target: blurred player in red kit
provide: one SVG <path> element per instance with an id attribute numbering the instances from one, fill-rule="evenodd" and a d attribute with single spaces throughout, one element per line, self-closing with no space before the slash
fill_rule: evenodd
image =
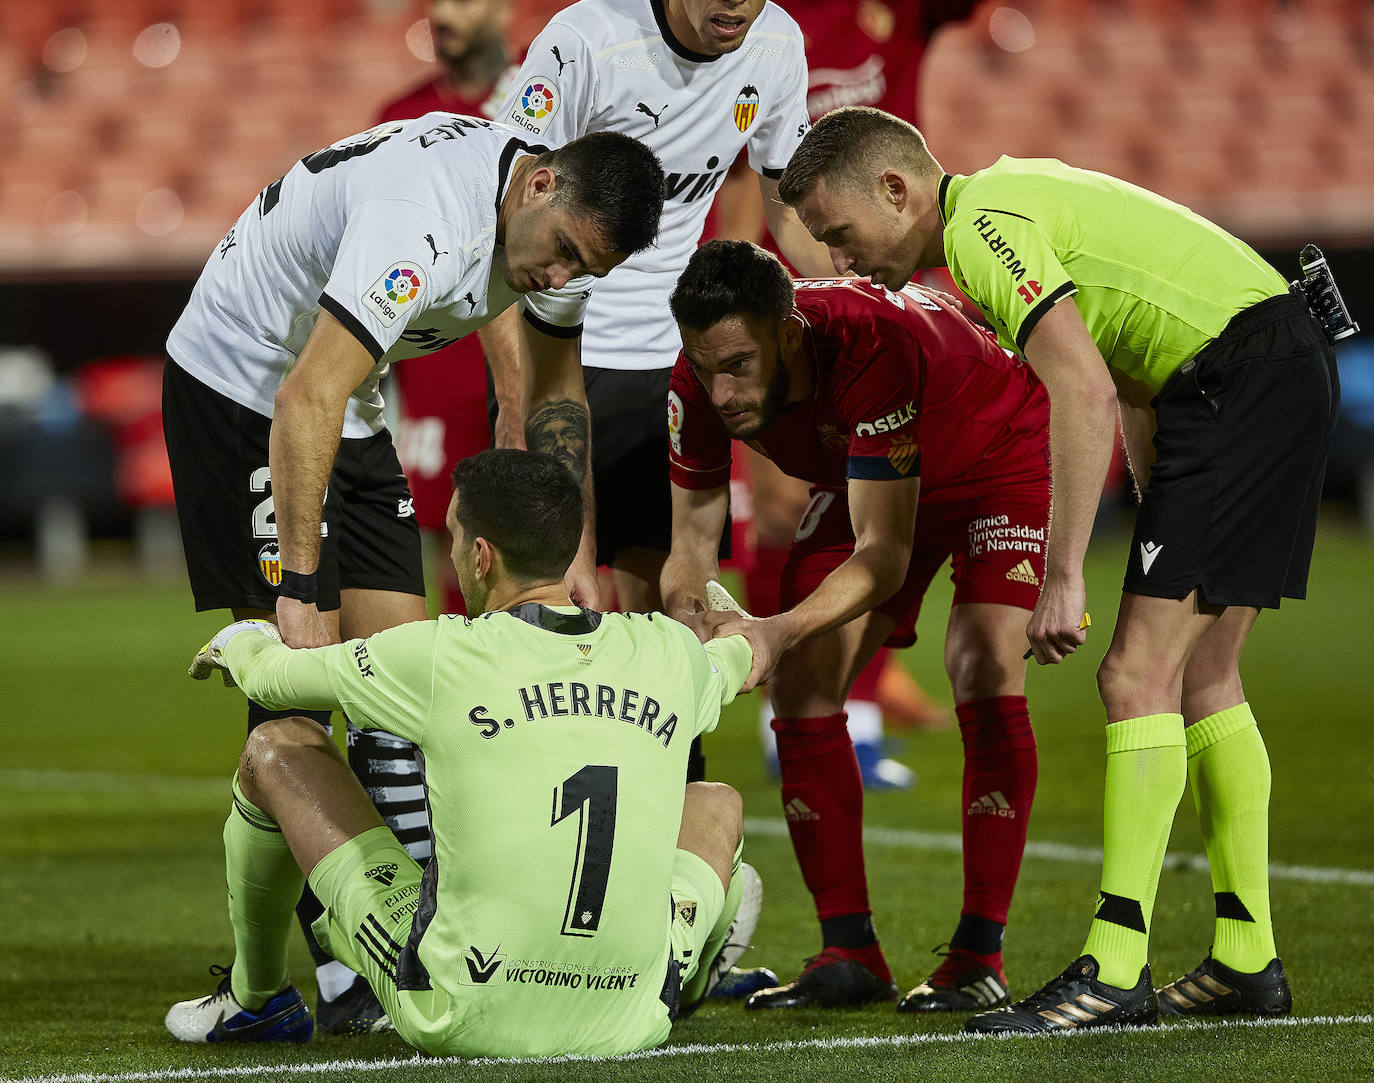
<path id="1" fill-rule="evenodd" d="M 402 413 L 397 438 L 398 453 L 412 493 L 417 521 L 422 531 L 442 537 L 451 490 L 450 476 L 454 463 L 490 446 L 492 438 L 486 403 L 486 370 L 479 336 L 469 336 L 430 354 L 415 358 L 393 371 Z M 378 123 L 416 117 L 435 110 L 490 118 L 504 92 L 500 77 L 511 65 L 505 38 L 509 5 L 502 0 L 431 0 L 427 8 L 438 71 L 423 83 L 384 107 L 376 118 Z M 442 590 L 441 611 L 461 613 L 466 612 L 445 544 L 440 543 L 433 567 Z"/>
<path id="2" fill-rule="evenodd" d="M 757 992 L 750 1008 L 833 1006 L 893 998 L 897 991 L 873 928 L 862 851 L 863 782 L 846 727 L 845 703 L 854 679 L 881 646 L 909 646 L 926 588 L 951 556 L 955 589 L 944 654 L 964 740 L 964 902 L 946 962 L 901 1000 L 900 1011 L 966 1011 L 1007 1002 L 1000 944 L 1024 846 L 1037 773 L 1035 742 L 1024 693 L 1025 620 L 1039 598 L 1049 511 L 1048 398 L 1032 371 L 947 304 L 913 288 L 895 294 L 861 278 L 792 281 L 777 258 L 748 242 L 716 240 L 696 251 L 670 299 L 685 345 L 673 373 L 668 409 L 674 545 L 661 584 L 668 614 L 681 617 L 705 609 L 705 585 L 716 573 L 712 539 L 725 523 L 732 440 L 747 442 L 791 476 L 811 483 L 811 496 L 781 577 L 780 614 L 762 620 L 725 615 L 716 634 L 746 634 L 755 648 L 754 684 L 770 676 L 782 780 L 782 800 L 797 857 L 821 922 L 822 948 L 794 983 Z"/>

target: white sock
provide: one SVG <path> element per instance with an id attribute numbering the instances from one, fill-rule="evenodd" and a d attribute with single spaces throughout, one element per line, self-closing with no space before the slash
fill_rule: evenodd
<path id="1" fill-rule="evenodd" d="M 881 745 L 883 738 L 883 722 L 881 709 L 877 703 L 869 701 L 850 700 L 844 705 L 848 716 L 847 727 L 852 743 L 857 744 Z"/>
<path id="2" fill-rule="evenodd" d="M 759 727 L 761 745 L 766 758 L 776 760 L 778 755 L 777 750 L 777 736 L 771 727 L 771 721 L 776 716 L 770 700 L 765 699 L 760 708 Z"/>
<path id="3" fill-rule="evenodd" d="M 316 968 L 316 978 L 320 998 L 327 1001 L 332 1001 L 350 988 L 358 975 L 336 959 Z"/>

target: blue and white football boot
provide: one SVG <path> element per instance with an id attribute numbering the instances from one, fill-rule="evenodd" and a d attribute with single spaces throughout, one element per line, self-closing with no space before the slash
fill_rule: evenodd
<path id="1" fill-rule="evenodd" d="M 308 1042 L 313 1035 L 315 1022 L 299 991 L 293 985 L 276 994 L 257 1010 L 245 1010 L 234 998 L 231 988 L 231 968 L 211 966 L 211 974 L 223 977 L 215 992 L 204 998 L 176 1003 L 168 1012 L 165 1022 L 170 1033 L 181 1041 L 201 1043 L 281 1041 Z"/>

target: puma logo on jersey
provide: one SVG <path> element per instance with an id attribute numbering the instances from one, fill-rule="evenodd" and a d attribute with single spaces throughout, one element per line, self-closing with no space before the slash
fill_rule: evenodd
<path id="1" fill-rule="evenodd" d="M 653 119 L 655 128 L 659 127 L 659 119 L 663 112 L 666 111 L 666 105 L 656 113 L 649 108 L 644 102 L 637 102 L 637 111 L 649 116 Z"/>
<path id="2" fill-rule="evenodd" d="M 472 294 L 470 291 L 465 294 L 463 299 L 469 304 L 469 311 L 468 315 L 472 315 L 475 311 L 477 303 Z"/>
<path id="3" fill-rule="evenodd" d="M 1162 544 L 1157 545 L 1151 540 L 1140 544 L 1143 574 L 1148 575 L 1154 562 L 1164 547 Z"/>
<path id="4" fill-rule="evenodd" d="M 450 253 L 447 251 L 440 252 L 437 248 L 437 246 L 432 234 L 426 234 L 425 239 L 433 252 L 432 266 L 436 263 L 440 255 L 446 255 Z"/>
<path id="5" fill-rule="evenodd" d="M 558 75 L 560 76 L 564 67 L 576 62 L 576 60 L 567 61 L 563 61 L 561 57 L 557 46 L 552 46 L 551 51 L 554 58 L 559 65 Z"/>

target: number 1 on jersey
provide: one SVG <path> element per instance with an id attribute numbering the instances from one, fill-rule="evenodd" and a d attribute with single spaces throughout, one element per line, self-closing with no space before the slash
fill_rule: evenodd
<path id="1" fill-rule="evenodd" d="M 597 932 L 605 899 L 614 843 L 618 788 L 618 768 L 614 766 L 585 765 L 554 790 L 551 827 L 576 813 L 578 820 L 578 838 L 570 889 L 561 932 L 565 935 L 592 936 Z"/>

